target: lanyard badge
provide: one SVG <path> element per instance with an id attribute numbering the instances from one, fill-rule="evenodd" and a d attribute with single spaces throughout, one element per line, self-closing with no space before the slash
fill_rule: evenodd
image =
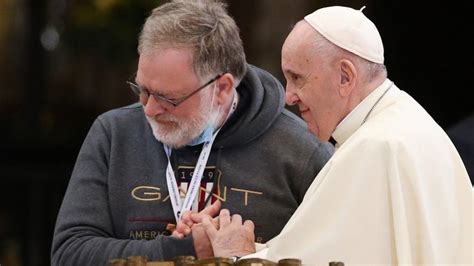
<path id="1" fill-rule="evenodd" d="M 188 210 L 191 210 L 193 204 L 196 199 L 199 190 L 202 177 L 209 158 L 209 157 L 213 143 L 220 130 L 220 128 L 212 134 L 212 138 L 208 141 L 204 142 L 202 150 L 195 168 L 183 202 L 181 199 L 179 189 L 174 172 L 172 168 L 170 160 L 172 149 L 165 144 L 164 147 L 168 160 L 166 171 L 166 175 L 167 185 L 176 222 L 180 221 L 183 213 Z M 237 97 L 234 95 L 231 109 L 226 119 L 226 121 L 235 110 L 237 105 Z"/>

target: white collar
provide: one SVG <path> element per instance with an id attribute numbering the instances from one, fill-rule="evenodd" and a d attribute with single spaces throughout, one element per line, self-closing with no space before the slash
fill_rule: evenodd
<path id="1" fill-rule="evenodd" d="M 365 121 L 375 106 L 388 90 L 392 86 L 393 82 L 388 79 L 386 79 L 381 85 L 374 90 L 367 96 L 345 117 L 337 126 L 332 135 L 332 137 L 337 141 L 336 147 L 338 147 L 344 143 Z"/>

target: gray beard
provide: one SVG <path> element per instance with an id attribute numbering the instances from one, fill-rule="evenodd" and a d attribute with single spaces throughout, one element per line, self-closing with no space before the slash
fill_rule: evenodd
<path id="1" fill-rule="evenodd" d="M 197 114 L 187 120 L 183 119 L 179 119 L 172 115 L 166 114 L 154 118 L 146 116 L 147 119 L 152 129 L 153 134 L 156 139 L 166 145 L 174 149 L 183 147 L 185 146 L 200 135 L 209 124 L 215 128 L 216 128 L 217 119 L 219 114 L 219 110 L 210 110 L 203 104 Z"/>

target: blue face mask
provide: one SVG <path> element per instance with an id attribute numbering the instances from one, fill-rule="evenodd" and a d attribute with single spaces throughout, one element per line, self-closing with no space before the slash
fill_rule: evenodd
<path id="1" fill-rule="evenodd" d="M 209 125 L 208 125 L 199 136 L 194 139 L 188 144 L 186 145 L 190 146 L 194 146 L 199 145 L 206 142 L 211 140 L 214 131 L 213 126 Z"/>

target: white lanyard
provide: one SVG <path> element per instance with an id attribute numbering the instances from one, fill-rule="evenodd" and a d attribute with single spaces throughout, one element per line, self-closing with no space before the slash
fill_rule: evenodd
<path id="1" fill-rule="evenodd" d="M 166 171 L 166 176 L 168 189 L 176 222 L 180 221 L 182 215 L 185 211 L 190 210 L 192 206 L 200 187 L 201 180 L 209 157 L 213 142 L 221 128 L 219 128 L 212 136 L 211 140 L 204 142 L 202 150 L 195 168 L 193 174 L 191 181 L 188 187 L 184 202 L 181 201 L 179 190 L 173 169 L 171 165 L 170 158 L 172 149 L 166 145 L 163 146 L 168 159 L 168 163 Z M 226 121 L 237 107 L 237 97 L 235 92 L 231 108 L 226 118 Z"/>

